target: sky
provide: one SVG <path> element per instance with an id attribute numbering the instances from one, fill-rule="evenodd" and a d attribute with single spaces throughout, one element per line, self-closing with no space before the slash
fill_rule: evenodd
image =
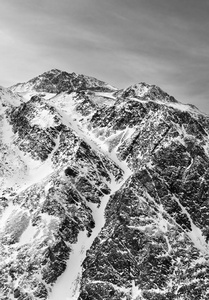
<path id="1" fill-rule="evenodd" d="M 181 102 L 194 104 L 202 111 L 209 113 L 209 14 L 209 0 L 203 0 L 58 0 L 0 0 L 0 85 L 7 87 L 20 82 L 24 82 L 46 71 L 55 68 L 65 71 L 92 76 L 120 88 L 125 88 L 132 84 L 143 82 L 157 85 Z"/>

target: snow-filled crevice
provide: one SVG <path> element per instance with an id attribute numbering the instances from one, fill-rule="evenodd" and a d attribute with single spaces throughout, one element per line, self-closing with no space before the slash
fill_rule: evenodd
<path id="1" fill-rule="evenodd" d="M 124 173 L 123 179 L 118 183 L 110 172 L 109 174 L 111 178 L 111 183 L 109 186 L 112 192 L 108 195 L 105 195 L 101 200 L 99 208 L 97 204 L 87 202 L 88 207 L 92 210 L 92 215 L 95 222 L 95 226 L 90 237 L 87 236 L 87 232 L 83 231 L 79 233 L 77 243 L 70 245 L 71 249 L 70 257 L 67 263 L 67 267 L 65 271 L 57 280 L 49 296 L 48 300 L 77 300 L 79 295 L 80 289 L 80 282 L 82 274 L 82 264 L 86 257 L 86 253 L 90 248 L 95 239 L 99 234 L 105 223 L 105 217 L 104 215 L 106 206 L 110 198 L 115 192 L 121 188 L 121 187 L 129 177 L 131 175 L 131 171 L 127 168 L 126 164 L 121 162 L 114 156 L 114 161 L 123 169 Z"/>
<path id="2" fill-rule="evenodd" d="M 209 250 L 209 246 L 206 242 L 205 238 L 202 233 L 201 229 L 196 226 L 193 221 L 190 215 L 184 206 L 180 203 L 179 199 L 175 196 L 173 196 L 173 198 L 178 204 L 181 208 L 183 213 L 186 214 L 190 222 L 191 227 L 191 231 L 187 232 L 187 234 L 193 243 L 196 248 L 204 255 L 208 256 Z"/>

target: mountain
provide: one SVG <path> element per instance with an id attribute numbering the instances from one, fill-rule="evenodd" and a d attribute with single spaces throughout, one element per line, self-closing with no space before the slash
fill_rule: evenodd
<path id="1" fill-rule="evenodd" d="M 34 78 L 30 80 L 26 83 L 19 83 L 9 88 L 13 91 L 18 92 L 27 92 L 33 90 L 40 92 L 58 93 L 67 91 L 68 92 L 84 90 L 88 89 L 98 91 L 114 91 L 118 89 L 102 81 L 92 77 L 81 74 L 81 75 L 74 73 L 69 73 L 57 69 L 53 69 L 47 72 L 46 72 L 41 75 Z"/>
<path id="2" fill-rule="evenodd" d="M 53 69 L 25 83 L 18 84 L 9 88 L 0 88 L 0 132 L 1 138 L 0 189 L 0 300 L 12 299 L 25 300 L 39 299 L 52 300 L 145 300 L 184 300 L 208 299 L 209 295 L 209 123 L 209 116 L 201 112 L 194 106 L 181 103 L 158 87 L 142 82 L 120 90 L 104 82 L 88 76 Z"/>

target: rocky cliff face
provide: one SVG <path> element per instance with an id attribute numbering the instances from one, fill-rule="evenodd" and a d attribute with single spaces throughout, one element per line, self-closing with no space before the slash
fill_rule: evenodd
<path id="1" fill-rule="evenodd" d="M 0 185 L 1 189 L 0 208 L 0 295 L 2 300 L 13 299 L 23 300 L 42 299 L 49 300 L 68 299 L 77 300 L 112 299 L 117 300 L 162 299 L 208 299 L 209 293 L 209 170 L 209 117 L 200 112 L 194 107 L 182 104 L 156 86 L 140 83 L 123 90 L 119 90 L 97 79 L 82 75 L 70 74 L 57 70 L 51 70 L 25 83 L 14 86 L 9 89 L 1 89 L 1 116 L 1 140 Z"/>

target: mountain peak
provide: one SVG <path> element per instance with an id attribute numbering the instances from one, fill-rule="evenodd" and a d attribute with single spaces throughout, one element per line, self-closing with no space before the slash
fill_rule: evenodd
<path id="1" fill-rule="evenodd" d="M 50 74 L 53 75 L 57 75 L 62 73 L 63 71 L 59 69 L 53 68 L 55 69 L 48 70 L 50 71 L 45 71 L 45 72 L 38 76 L 36 77 L 45 76 L 46 76 Z"/>
<path id="2" fill-rule="evenodd" d="M 77 74 L 73 72 L 71 73 L 57 69 L 52 69 L 32 79 L 25 83 L 19 83 L 9 88 L 14 92 L 25 92 L 29 90 L 31 91 L 44 92 L 52 93 L 69 92 L 84 90 L 105 91 L 116 91 L 117 89 L 103 81 L 97 79 L 93 77 L 88 76 L 81 74 Z"/>
<path id="3" fill-rule="evenodd" d="M 66 71 L 61 70 L 56 68 L 54 68 L 48 71 L 46 71 L 38 76 L 36 77 L 41 77 L 49 75 L 54 75 L 56 76 L 63 73 L 64 74 L 76 75 L 76 74 L 75 72 L 69 73 Z"/>
<path id="4" fill-rule="evenodd" d="M 62 70 L 54 68 L 55 69 L 52 69 L 46 72 L 47 74 L 47 72 L 50 73 L 59 73 L 64 72 Z"/>
<path id="5" fill-rule="evenodd" d="M 138 98 L 144 100 L 160 100 L 164 102 L 172 102 L 177 103 L 178 101 L 172 96 L 171 96 L 165 92 L 159 87 L 157 85 L 153 85 L 143 82 L 141 82 L 130 86 L 124 90 L 122 95 L 123 97 L 127 97 Z"/>

